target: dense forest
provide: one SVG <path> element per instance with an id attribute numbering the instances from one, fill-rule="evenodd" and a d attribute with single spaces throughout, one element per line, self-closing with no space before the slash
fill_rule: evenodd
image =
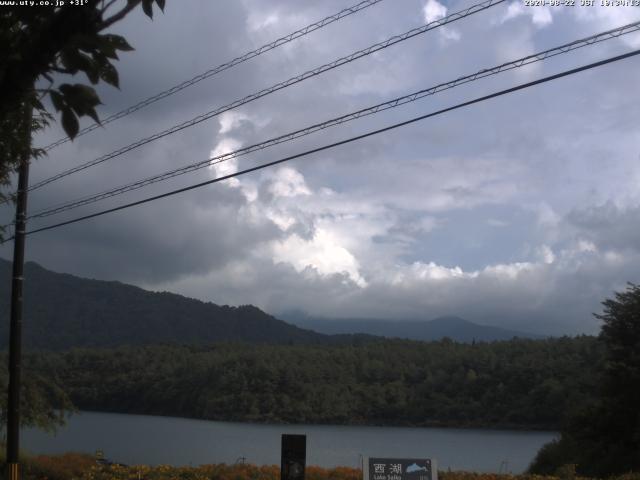
<path id="1" fill-rule="evenodd" d="M 446 340 L 428 343 L 392 340 L 349 346 L 278 346 L 239 344 L 217 344 L 209 346 L 153 346 L 110 349 L 79 349 L 63 352 L 43 352 L 27 356 L 28 371 L 59 381 L 77 407 L 84 410 L 178 416 L 220 420 L 273 422 L 527 428 L 540 429 L 558 429 L 569 412 L 587 404 L 596 388 L 594 371 L 601 364 L 602 350 L 595 337 L 584 337 L 464 344 Z"/>
<path id="2" fill-rule="evenodd" d="M 248 305 L 236 307 L 204 302 L 168 292 L 153 292 L 118 282 L 92 280 L 50 271 L 32 262 L 26 262 L 24 275 L 30 280 L 25 284 L 23 342 L 26 347 L 54 350 L 61 350 L 73 347 L 114 347 L 124 345 L 142 345 L 168 343 L 205 344 L 216 342 L 241 342 L 279 344 L 329 344 L 352 343 L 355 339 L 350 335 L 328 336 L 294 326 L 275 318 L 254 306 Z M 0 259 L 0 311 L 6 320 L 0 323 L 0 346 L 8 346 L 9 326 L 8 318 L 9 308 L 11 263 Z M 367 335 L 356 335 L 358 341 L 367 341 Z"/>

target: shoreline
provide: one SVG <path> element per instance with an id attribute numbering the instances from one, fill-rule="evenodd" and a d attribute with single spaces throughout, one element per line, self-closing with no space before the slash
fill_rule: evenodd
<path id="1" fill-rule="evenodd" d="M 427 422 L 419 424 L 382 422 L 323 423 L 301 422 L 290 422 L 267 419 L 227 419 L 205 418 L 167 414 L 130 412 L 84 409 L 79 409 L 78 411 L 68 413 L 67 419 L 74 415 L 79 415 L 83 413 L 102 414 L 125 415 L 199 421 L 241 425 L 268 426 L 285 426 L 334 427 L 355 427 L 388 428 L 428 429 L 447 430 L 478 431 L 516 432 L 559 434 L 560 427 L 555 428 L 551 426 L 545 427 L 538 427 L 516 424 L 501 424 L 497 425 L 475 424 L 440 424 L 436 422 Z"/>

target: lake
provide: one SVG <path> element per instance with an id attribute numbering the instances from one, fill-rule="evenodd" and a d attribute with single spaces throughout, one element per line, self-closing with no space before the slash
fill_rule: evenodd
<path id="1" fill-rule="evenodd" d="M 540 447 L 558 436 L 553 432 L 544 432 L 468 429 L 304 425 L 276 425 L 218 422 L 167 417 L 83 412 L 70 417 L 65 427 L 59 430 L 55 436 L 33 429 L 23 430 L 21 440 L 22 447 L 33 453 L 59 453 L 70 451 L 93 453 L 101 449 L 107 458 L 124 464 L 146 464 L 197 465 L 211 463 L 234 463 L 244 458 L 247 463 L 280 465 L 280 435 L 284 433 L 307 434 L 307 464 L 327 467 L 338 466 L 360 467 L 361 456 L 384 457 L 424 457 L 437 459 L 439 470 L 469 470 L 485 472 L 508 472 L 519 473 L 524 471 Z"/>

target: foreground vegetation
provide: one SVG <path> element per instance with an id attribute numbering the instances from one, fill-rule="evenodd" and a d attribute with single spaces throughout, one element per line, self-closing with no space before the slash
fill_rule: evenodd
<path id="1" fill-rule="evenodd" d="M 570 412 L 570 416 L 561 431 L 561 438 L 546 445 L 539 452 L 530 469 L 534 473 L 551 473 L 563 464 L 575 464 L 580 473 L 592 476 L 604 476 L 632 471 L 640 472 L 640 285 L 629 284 L 626 291 L 616 293 L 614 298 L 603 301 L 603 313 L 595 316 L 603 322 L 599 339 L 604 348 L 604 367 L 598 376 L 598 386 L 594 396 L 596 400 Z"/>
<path id="2" fill-rule="evenodd" d="M 165 480 L 171 479 L 198 480 L 280 480 L 280 469 L 277 465 L 265 466 L 258 466 L 246 464 L 227 465 L 223 464 L 205 465 L 194 467 L 149 466 L 145 465 L 135 466 L 125 466 L 117 465 L 105 466 L 97 465 L 94 459 L 88 455 L 70 453 L 58 456 L 40 456 L 27 458 L 24 467 L 24 480 Z M 577 477 L 570 465 L 549 476 L 531 475 L 506 475 L 465 472 L 438 472 L 439 480 L 589 480 L 585 477 Z M 313 466 L 307 466 L 305 480 L 362 480 L 362 472 L 358 469 L 346 467 L 324 468 Z M 611 477 L 610 480 L 640 480 L 640 474 L 627 474 L 617 477 Z"/>
<path id="3" fill-rule="evenodd" d="M 429 343 L 392 340 L 354 346 L 261 346 L 242 344 L 220 344 L 209 346 L 159 346 L 72 350 L 67 352 L 33 354 L 26 360 L 31 372 L 59 381 L 75 406 L 82 410 L 188 417 L 215 420 L 290 423 L 487 427 L 498 428 L 557 429 L 570 412 L 582 407 L 593 397 L 595 372 L 601 362 L 602 351 L 594 336 L 543 340 L 516 340 L 505 342 L 460 344 L 447 340 Z"/>

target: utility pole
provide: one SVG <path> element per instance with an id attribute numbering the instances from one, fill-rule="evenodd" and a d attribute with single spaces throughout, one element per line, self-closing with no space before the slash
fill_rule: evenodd
<path id="1" fill-rule="evenodd" d="M 27 199 L 32 113 L 30 103 L 24 106 L 26 110 L 25 139 L 27 143 L 19 166 L 18 187 L 16 195 L 16 205 L 12 283 L 10 322 L 9 371 L 6 460 L 9 480 L 20 480 L 19 455 L 20 400 L 21 370 L 21 342 L 23 295 L 23 273 L 25 242 Z"/>

